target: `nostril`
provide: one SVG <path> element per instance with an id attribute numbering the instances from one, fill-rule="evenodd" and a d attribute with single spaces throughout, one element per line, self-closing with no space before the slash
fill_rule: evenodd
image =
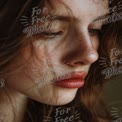
<path id="1" fill-rule="evenodd" d="M 84 63 L 80 61 L 79 62 L 75 62 L 74 65 L 83 65 Z"/>
<path id="2" fill-rule="evenodd" d="M 91 50 L 87 49 L 89 50 L 83 52 L 83 51 L 79 53 L 80 52 L 76 53 L 76 51 L 74 55 L 74 53 L 72 53 L 73 55 L 70 54 L 67 58 L 66 56 L 65 59 L 61 61 L 64 63 L 62 64 L 64 64 L 71 67 L 76 67 L 74 66 L 78 67 L 76 66 L 90 65 L 96 61 L 98 60 L 98 54 L 96 50 Z"/>
<path id="3" fill-rule="evenodd" d="M 73 67 L 80 65 L 83 65 L 84 63 L 80 61 L 70 60 L 65 60 L 64 63 L 65 64 L 68 66 Z"/>
<path id="4" fill-rule="evenodd" d="M 82 62 L 69 62 L 67 65 L 71 67 L 75 67 L 82 66 L 85 64 Z"/>

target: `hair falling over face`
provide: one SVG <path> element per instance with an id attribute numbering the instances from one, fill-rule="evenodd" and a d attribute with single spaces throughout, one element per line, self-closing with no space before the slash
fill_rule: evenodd
<path id="1" fill-rule="evenodd" d="M 122 9 L 112 9 L 113 7 L 118 6 L 121 8 L 122 4 L 120 0 L 103 1 L 89 0 L 59 0 L 19 0 L 5 0 L 0 2 L 0 122 L 22 122 L 99 122 L 111 122 L 115 119 L 110 114 L 102 96 L 103 87 L 107 81 L 101 73 L 104 68 L 101 67 L 98 61 L 100 57 L 110 57 L 110 50 L 115 47 L 117 48 L 121 48 L 120 38 L 122 21 L 112 22 L 110 17 L 108 22 L 104 19 L 106 15 L 99 17 L 99 15 L 104 14 L 108 11 L 109 18 L 115 11 L 120 13 Z M 108 9 L 103 13 L 103 9 L 108 7 Z M 7 116 L 7 119 L 2 118 L 2 115 Z M 78 80 L 74 80 L 77 76 Z M 74 81 L 78 83 L 74 85 Z M 86 72 L 87 76 L 83 74 Z M 1 85 L 5 85 L 2 88 Z M 82 85 L 81 82 L 81 77 L 82 79 Z M 9 112 L 4 115 L 7 111 Z M 77 73 L 73 72 L 77 71 Z"/>

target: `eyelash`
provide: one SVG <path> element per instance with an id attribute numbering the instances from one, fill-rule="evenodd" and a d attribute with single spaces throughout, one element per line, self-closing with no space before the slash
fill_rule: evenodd
<path id="1" fill-rule="evenodd" d="M 42 32 L 42 35 L 46 37 L 48 39 L 52 40 L 58 36 L 59 36 L 63 34 L 63 31 L 60 31 L 56 32 Z M 89 33 L 93 35 L 94 36 L 98 35 L 99 36 L 101 34 L 103 34 L 103 29 L 89 29 Z"/>
<path id="2" fill-rule="evenodd" d="M 42 32 L 42 33 L 46 38 L 53 39 L 58 36 L 63 34 L 63 32 L 61 31 L 57 31 L 59 32 Z"/>
<path id="3" fill-rule="evenodd" d="M 99 35 L 103 33 L 103 29 L 89 29 L 89 33 L 91 33 L 93 35 Z"/>

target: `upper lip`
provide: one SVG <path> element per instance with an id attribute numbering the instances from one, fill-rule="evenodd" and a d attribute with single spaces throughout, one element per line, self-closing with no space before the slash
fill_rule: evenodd
<path id="1" fill-rule="evenodd" d="M 52 82 L 56 82 L 64 80 L 77 79 L 79 79 L 84 80 L 86 77 L 87 73 L 83 71 L 79 72 L 73 72 L 69 74 L 67 74 L 63 76 L 61 76 L 53 80 L 52 81 Z"/>
<path id="2" fill-rule="evenodd" d="M 85 73 L 87 72 L 73 72 L 75 73 L 71 73 L 71 77 L 68 79 L 80 79 L 84 80 L 87 74 Z"/>

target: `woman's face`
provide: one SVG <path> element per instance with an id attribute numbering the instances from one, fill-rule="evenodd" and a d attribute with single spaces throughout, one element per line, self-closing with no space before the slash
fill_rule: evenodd
<path id="1" fill-rule="evenodd" d="M 7 83 L 8 87 L 13 89 L 24 94 L 33 99 L 42 103 L 53 105 L 61 105 L 66 104 L 72 101 L 76 95 L 79 88 L 82 88 L 85 83 L 85 78 L 88 73 L 91 64 L 95 62 L 98 58 L 98 52 L 97 52 L 99 45 L 99 32 L 102 26 L 102 23 L 97 21 L 98 17 L 105 15 L 108 11 L 108 3 L 104 0 L 63 0 L 56 1 L 52 0 L 52 3 L 56 3 L 54 5 L 55 10 L 54 11 L 55 16 L 51 23 L 51 27 L 48 31 L 38 34 L 38 38 L 34 41 L 34 37 L 25 40 L 33 41 L 34 49 L 35 47 L 35 52 L 32 54 L 30 46 L 25 47 L 22 49 L 22 53 L 23 57 L 19 58 L 19 60 L 12 63 L 18 65 L 21 60 L 25 61 L 24 62 L 24 68 L 16 72 L 12 75 L 7 78 Z M 50 9 L 47 2 L 44 6 Z M 12 64 L 11 68 L 14 70 Z"/>

